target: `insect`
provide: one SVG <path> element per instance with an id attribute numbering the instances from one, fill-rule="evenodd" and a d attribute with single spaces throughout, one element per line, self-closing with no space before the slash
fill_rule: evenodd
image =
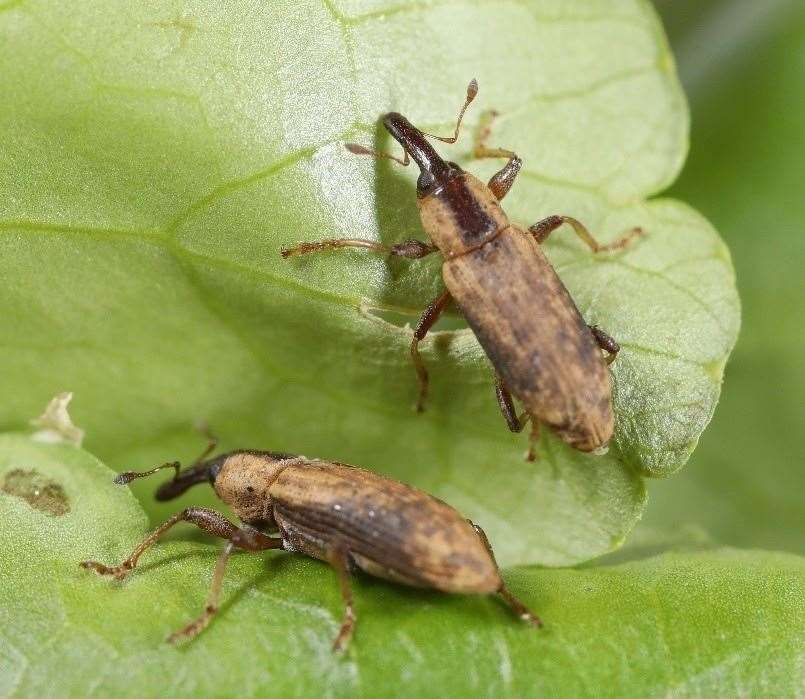
<path id="1" fill-rule="evenodd" d="M 176 514 L 147 536 L 121 564 L 112 567 L 89 559 L 79 565 L 122 581 L 137 565 L 141 555 L 175 524 L 185 521 L 227 541 L 217 561 L 206 606 L 199 617 L 168 638 L 171 643 L 192 638 L 201 632 L 217 613 L 226 564 L 235 548 L 255 552 L 271 549 L 286 549 L 328 562 L 338 575 L 346 613 L 332 647 L 339 652 L 348 646 L 356 622 L 349 575 L 355 567 L 373 576 L 408 585 L 454 593 L 499 595 L 521 619 L 536 627 L 542 622 L 511 594 L 503 581 L 485 532 L 450 506 L 423 491 L 363 469 L 340 463 L 269 451 L 237 450 L 206 460 L 215 447 L 213 442 L 192 465 L 182 470 L 178 462 L 166 463 L 149 471 L 121 473 L 114 481 L 122 485 L 165 468 L 175 468 L 175 476 L 156 491 L 157 501 L 172 500 L 197 483 L 210 482 L 218 496 L 243 523 L 238 527 L 213 509 L 189 507 Z"/>
<path id="2" fill-rule="evenodd" d="M 426 137 L 455 144 L 466 109 L 478 93 L 478 84 L 471 81 L 452 136 L 442 137 L 420 131 L 398 112 L 387 113 L 381 120 L 386 129 L 404 150 L 404 159 L 355 144 L 345 144 L 352 153 L 391 159 L 406 167 L 412 159 L 420 169 L 416 190 L 421 223 L 430 241 L 408 240 L 390 247 L 366 239 L 332 239 L 302 243 L 280 250 L 284 258 L 330 249 L 359 248 L 414 260 L 439 251 L 443 257 L 442 273 L 445 289 L 424 311 L 414 331 L 410 351 L 420 387 L 416 408 L 422 412 L 428 392 L 428 373 L 417 347 L 451 301 L 458 306 L 494 367 L 497 400 L 510 431 L 520 432 L 530 419 L 532 423 L 528 460 L 532 460 L 541 422 L 549 427 L 566 443 L 586 453 L 606 447 L 615 429 L 608 366 L 619 352 L 619 344 L 600 328 L 587 325 L 566 289 L 542 251 L 541 244 L 560 226 L 567 223 L 594 253 L 621 249 L 644 231 L 635 227 L 609 245 L 600 245 L 581 222 L 568 216 L 551 215 L 525 230 L 510 222 L 500 205 L 522 167 L 522 161 L 513 151 L 486 146 L 491 130 L 491 118 L 480 132 L 473 151 L 476 158 L 508 158 L 507 164 L 486 183 L 439 156 Z M 520 400 L 526 410 L 520 417 L 516 414 L 512 396 Z"/>

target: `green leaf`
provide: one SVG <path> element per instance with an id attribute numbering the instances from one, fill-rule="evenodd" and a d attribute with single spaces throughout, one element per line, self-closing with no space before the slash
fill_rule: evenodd
<path id="1" fill-rule="evenodd" d="M 691 157 L 673 193 L 699 206 L 728 235 L 741 287 L 744 327 L 728 368 L 726 388 L 715 417 L 687 469 L 678 477 L 654 484 L 646 518 L 653 527 L 677 527 L 679 522 L 698 522 L 722 542 L 744 547 L 774 548 L 805 554 L 805 518 L 802 511 L 805 482 L 802 454 L 802 427 L 805 423 L 805 364 L 802 360 L 802 337 L 805 324 L 805 282 L 801 264 L 805 256 L 803 177 L 801 153 L 805 152 L 805 99 L 796 86 L 805 84 L 805 4 L 797 0 L 738 4 L 723 0 L 716 3 L 688 3 L 706 11 L 704 16 L 678 38 L 682 74 L 692 94 L 693 124 Z M 687 10 L 675 0 L 666 0 L 669 15 Z"/>
<path id="2" fill-rule="evenodd" d="M 13 281 L 1 296 L 3 365 L 0 424 L 17 428 L 57 390 L 75 391 L 77 421 L 88 429 L 88 446 L 122 470 L 191 454 L 200 446 L 191 424 L 204 418 L 230 447 L 263 447 L 338 459 L 380 470 L 436 493 L 485 525 L 505 563 L 569 564 L 617 548 L 643 511 L 645 475 L 665 475 L 682 467 L 715 409 L 724 365 L 738 330 L 738 304 L 728 252 L 711 225 L 676 201 L 645 201 L 672 181 L 684 161 L 688 116 L 661 27 L 645 0 L 494 3 L 391 3 L 330 0 L 192 3 L 179 10 L 122 2 L 53 3 L 27 0 L 7 3 L 0 17 L 0 275 Z M 513 220 L 525 224 L 560 211 L 580 218 L 605 242 L 631 226 L 642 225 L 649 234 L 623 254 L 594 256 L 565 231 L 554 234 L 547 251 L 587 319 L 611 333 L 624 348 L 613 369 L 618 427 L 614 446 L 605 458 L 578 454 L 544 434 L 537 464 L 524 463 L 525 437 L 508 434 L 494 401 L 490 368 L 469 330 L 435 332 L 423 349 L 433 377 L 431 402 L 423 417 L 411 412 L 416 387 L 408 355 L 409 322 L 440 289 L 438 261 L 392 262 L 356 252 L 281 261 L 280 245 L 338 235 L 376 237 L 388 243 L 419 235 L 412 173 L 347 153 L 344 140 L 392 148 L 377 124 L 378 115 L 395 108 L 429 130 L 448 131 L 468 80 L 475 75 L 482 89 L 461 142 L 444 153 L 485 178 L 501 163 L 470 159 L 472 136 L 483 110 L 500 110 L 493 140 L 520 153 L 526 165 L 505 205 Z M 147 502 L 154 520 L 167 513 Z"/>
<path id="3" fill-rule="evenodd" d="M 146 533 L 146 517 L 127 489 L 112 485 L 113 472 L 75 446 L 39 444 L 22 435 L 0 436 L 0 696 L 130 696 L 378 696 L 551 696 L 649 696 L 672 693 L 679 696 L 746 695 L 794 696 L 804 681 L 801 658 L 805 625 L 805 560 L 793 555 L 729 549 L 680 551 L 585 569 L 512 568 L 503 572 L 510 587 L 542 615 L 547 625 L 540 632 L 519 623 L 497 599 L 432 594 L 357 575 L 354 592 L 358 619 L 353 645 L 344 658 L 333 655 L 329 647 L 340 622 L 341 606 L 337 580 L 323 563 L 283 552 L 234 556 L 225 579 L 222 612 L 204 633 L 179 649 L 164 643 L 165 637 L 201 612 L 219 548 L 183 530 L 182 538 L 157 545 L 122 585 L 78 568 L 77 561 L 91 556 L 117 564 Z M 35 470 L 41 480 L 63 488 L 70 512 L 54 517 L 3 491 L 10 471 Z"/>

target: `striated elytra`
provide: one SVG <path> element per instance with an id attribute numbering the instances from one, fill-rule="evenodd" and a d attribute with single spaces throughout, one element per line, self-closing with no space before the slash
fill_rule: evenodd
<path id="1" fill-rule="evenodd" d="M 519 433 L 530 419 L 532 425 L 528 460 L 533 459 L 540 423 L 545 424 L 570 446 L 585 452 L 605 449 L 615 432 L 611 385 L 607 367 L 619 350 L 618 343 L 598 327 L 588 326 L 539 245 L 556 229 L 567 222 L 594 253 L 622 249 L 642 230 L 636 227 L 606 246 L 599 244 L 581 222 L 569 216 L 552 215 L 523 230 L 509 221 L 500 204 L 515 180 L 523 162 L 513 151 L 486 146 L 492 120 L 481 130 L 474 149 L 475 158 L 508 158 L 507 164 L 486 183 L 440 157 L 426 137 L 449 143 L 456 142 L 464 113 L 478 92 L 477 82 L 472 79 L 452 137 L 441 137 L 423 133 L 398 112 L 386 114 L 381 123 L 405 150 L 403 159 L 355 144 L 346 144 L 352 153 L 390 159 L 407 166 L 412 159 L 421 170 L 417 183 L 417 203 L 422 224 L 429 241 L 410 240 L 389 247 L 366 239 L 333 239 L 303 243 L 280 250 L 283 258 L 330 249 L 357 247 L 415 260 L 438 251 L 444 258 L 442 273 L 445 289 L 426 309 L 414 331 L 410 351 L 419 382 L 418 412 L 423 409 L 428 387 L 428 374 L 417 347 L 451 301 L 460 309 L 494 367 L 496 375 L 496 398 L 509 428 Z M 521 401 L 526 411 L 519 417 L 514 409 L 513 396 Z"/>
<path id="2" fill-rule="evenodd" d="M 191 522 L 210 534 L 228 540 L 217 562 L 206 607 L 198 618 L 168 638 L 173 642 L 192 638 L 202 631 L 217 613 L 222 582 L 227 562 L 234 548 L 255 552 L 279 548 L 327 561 L 338 574 L 345 607 L 344 619 L 332 647 L 343 651 L 352 637 L 355 620 L 349 573 L 354 567 L 374 576 L 399 583 L 453 593 L 500 595 L 519 617 L 537 627 L 542 623 L 505 587 L 485 532 L 446 503 L 416 488 L 354 466 L 270 451 L 238 450 L 205 460 L 214 447 L 214 441 L 194 464 L 182 471 L 177 461 L 143 472 L 126 472 L 115 479 L 121 485 L 164 468 L 175 468 L 175 477 L 157 490 L 158 500 L 175 498 L 196 483 L 210 482 L 219 497 L 243 523 L 239 528 L 214 510 L 192 506 L 176 514 L 145 538 L 122 564 L 110 566 L 94 561 L 83 561 L 81 566 L 122 580 L 137 566 L 140 556 L 169 529 L 180 521 Z"/>

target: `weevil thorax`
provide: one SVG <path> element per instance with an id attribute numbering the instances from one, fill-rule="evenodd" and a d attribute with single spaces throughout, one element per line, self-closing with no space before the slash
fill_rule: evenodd
<path id="1" fill-rule="evenodd" d="M 244 451 L 230 452 L 220 463 L 220 467 L 217 472 L 212 474 L 215 492 L 222 501 L 227 504 L 241 521 L 255 525 L 263 525 L 273 529 L 275 525 L 270 489 L 281 472 L 295 461 L 295 456 L 278 452 Z"/>
<path id="2" fill-rule="evenodd" d="M 424 134 L 415 127 L 403 116 L 397 113 L 388 113 L 383 120 L 384 126 L 420 168 L 420 173 L 417 183 L 417 201 L 423 226 L 432 243 L 448 258 L 455 257 L 477 248 L 496 236 L 498 232 L 509 225 L 508 219 L 488 186 L 452 162 L 445 161 L 427 140 Z"/>

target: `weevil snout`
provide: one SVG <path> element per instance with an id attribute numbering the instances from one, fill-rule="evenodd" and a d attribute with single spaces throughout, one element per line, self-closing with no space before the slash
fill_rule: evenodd
<path id="1" fill-rule="evenodd" d="M 207 482 L 213 484 L 224 461 L 221 456 L 208 461 L 203 461 L 178 472 L 173 479 L 162 484 L 155 493 L 155 499 L 159 501 L 171 500 L 181 495 L 194 485 Z"/>
<path id="2" fill-rule="evenodd" d="M 385 115 L 382 120 L 384 126 L 393 138 L 398 141 L 405 151 L 414 161 L 420 169 L 417 190 L 420 196 L 437 182 L 450 176 L 458 167 L 445 161 L 427 140 L 425 135 L 404 116 L 396 112 L 392 112 Z"/>

